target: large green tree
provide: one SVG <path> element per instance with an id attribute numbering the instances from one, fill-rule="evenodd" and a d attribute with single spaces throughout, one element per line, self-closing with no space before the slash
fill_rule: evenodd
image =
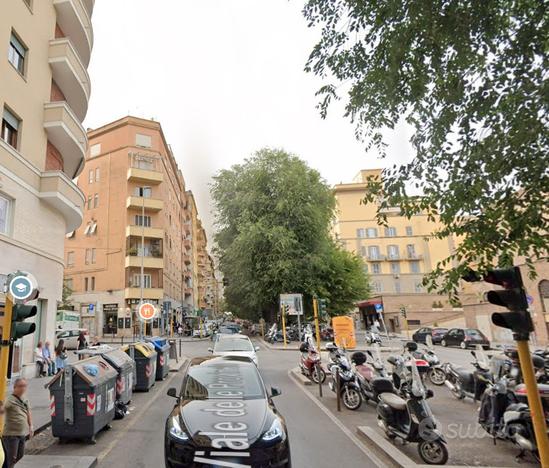
<path id="1" fill-rule="evenodd" d="M 403 120 L 413 127 L 413 162 L 383 171 L 383 182 L 371 179 L 365 199 L 371 201 L 381 196 L 381 208 L 400 206 L 404 215 L 409 216 L 422 212 L 441 219 L 443 227 L 433 234 L 439 237 L 454 235 L 463 240 L 453 256 L 441 262 L 425 280 L 432 289 L 454 293 L 461 274 L 472 264 L 483 270 L 495 264 L 508 265 L 515 256 L 524 255 L 528 263 L 547 254 L 549 225 L 547 205 L 549 187 L 548 76 L 549 17 L 546 1 L 535 0 L 308 0 L 303 12 L 310 26 L 322 26 L 321 37 L 310 56 L 305 69 L 324 78 L 326 84 L 319 90 L 321 114 L 325 115 L 332 100 L 344 99 L 345 113 L 356 125 L 358 136 L 383 157 L 386 149 L 383 133 Z M 385 222 L 384 216 L 378 212 L 379 222 Z"/>
<path id="2" fill-rule="evenodd" d="M 368 282 L 360 259 L 337 246 L 329 232 L 335 209 L 335 200 L 332 190 L 321 178 L 318 172 L 310 168 L 300 159 L 281 150 L 262 149 L 241 164 L 219 172 L 213 180 L 212 193 L 216 209 L 216 253 L 219 258 L 219 265 L 226 281 L 225 294 L 228 309 L 241 316 L 255 319 L 262 315 L 271 321 L 277 311 L 279 293 L 304 293 L 307 305 L 314 293 L 327 299 L 329 313 L 336 314 L 348 312 L 356 300 L 366 298 L 368 294 Z"/>

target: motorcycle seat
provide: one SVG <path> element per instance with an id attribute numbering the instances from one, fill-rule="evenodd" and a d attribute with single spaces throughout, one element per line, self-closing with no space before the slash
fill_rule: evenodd
<path id="1" fill-rule="evenodd" d="M 356 365 L 356 370 L 360 376 L 361 376 L 367 380 L 371 380 L 373 378 L 374 374 L 373 370 L 370 366 L 366 365 Z"/>
<path id="2" fill-rule="evenodd" d="M 454 368 L 454 370 L 458 376 L 462 379 L 463 382 L 471 382 L 474 380 L 474 376 L 473 372 L 467 369 L 463 368 Z"/>
<path id="3" fill-rule="evenodd" d="M 392 393 L 382 393 L 380 396 L 380 400 L 392 408 L 396 410 L 406 410 L 406 401 L 397 395 Z"/>

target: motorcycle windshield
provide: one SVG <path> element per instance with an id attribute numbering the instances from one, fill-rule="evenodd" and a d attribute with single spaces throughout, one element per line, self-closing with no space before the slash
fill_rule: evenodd
<path id="1" fill-rule="evenodd" d="M 489 370 L 490 368 L 490 359 L 481 345 L 477 345 L 477 348 L 475 352 L 476 355 L 476 359 L 480 368 L 484 370 Z"/>
<path id="2" fill-rule="evenodd" d="M 415 397 L 420 398 L 424 397 L 426 393 L 426 390 L 419 373 L 416 363 L 415 358 L 414 360 L 411 355 L 410 357 L 412 384 L 411 389 L 412 393 Z"/>
<path id="3" fill-rule="evenodd" d="M 381 353 L 379 344 L 376 343 L 374 347 L 374 353 L 375 363 L 381 365 L 383 368 L 383 360 L 381 356 Z"/>

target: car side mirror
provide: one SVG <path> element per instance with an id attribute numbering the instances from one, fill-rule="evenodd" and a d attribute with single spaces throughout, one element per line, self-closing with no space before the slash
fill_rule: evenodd
<path id="1" fill-rule="evenodd" d="M 260 350 L 260 347 L 259 346 L 255 346 L 255 348 L 254 348 L 256 352 Z"/>
<path id="2" fill-rule="evenodd" d="M 167 394 L 169 396 L 177 399 L 178 397 L 176 388 L 171 387 L 171 388 L 168 389 Z"/>
<path id="3" fill-rule="evenodd" d="M 208 348 L 208 352 L 213 353 L 213 348 L 209 347 L 211 348 Z"/>
<path id="4" fill-rule="evenodd" d="M 280 388 L 276 387 L 271 387 L 271 397 L 275 397 L 280 396 L 282 392 L 281 392 Z"/>

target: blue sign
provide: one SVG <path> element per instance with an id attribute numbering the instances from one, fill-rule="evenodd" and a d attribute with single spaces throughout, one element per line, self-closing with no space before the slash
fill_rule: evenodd
<path id="1" fill-rule="evenodd" d="M 9 287 L 9 291 L 15 300 L 23 301 L 29 298 L 33 293 L 34 288 L 31 279 L 25 276 L 19 275 L 21 276 L 15 276 L 10 283 Z"/>
<path id="2" fill-rule="evenodd" d="M 527 303 L 530 305 L 532 305 L 534 301 L 534 298 L 532 296 L 528 295 L 526 297 L 527 299 Z"/>
<path id="3" fill-rule="evenodd" d="M 379 303 L 377 303 L 373 306 L 375 307 L 375 311 L 378 313 L 382 313 L 383 311 L 383 305 Z"/>
<path id="4" fill-rule="evenodd" d="M 88 310 L 91 315 L 94 311 L 94 306 L 95 308 L 94 304 L 89 304 L 88 306 Z"/>

